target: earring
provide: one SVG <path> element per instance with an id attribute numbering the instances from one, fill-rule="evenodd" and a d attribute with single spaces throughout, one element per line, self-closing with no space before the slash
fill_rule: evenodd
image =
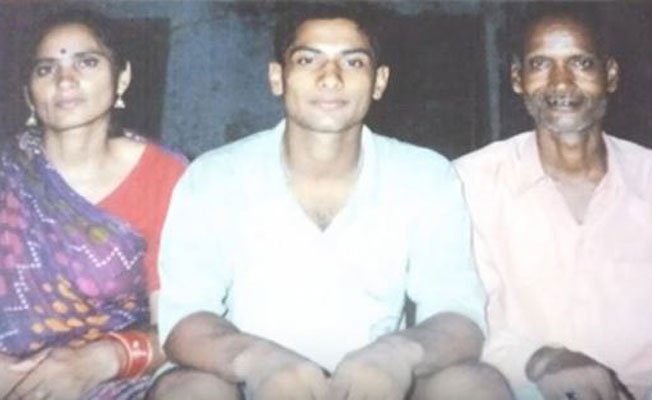
<path id="1" fill-rule="evenodd" d="M 114 104 L 114 108 L 119 109 L 125 109 L 126 107 L 126 105 L 122 97 L 122 93 L 118 93 L 118 96 Z"/>
<path id="2" fill-rule="evenodd" d="M 34 109 L 31 105 L 29 106 L 30 110 L 30 114 L 28 118 L 25 123 L 26 128 L 33 128 L 37 127 L 38 123 L 35 113 Z"/>
<path id="3" fill-rule="evenodd" d="M 30 111 L 30 114 L 28 118 L 25 123 L 26 128 L 34 128 L 38 126 L 38 122 L 36 116 L 35 109 L 32 103 L 27 87 L 23 87 L 23 93 L 26 104 Z"/>

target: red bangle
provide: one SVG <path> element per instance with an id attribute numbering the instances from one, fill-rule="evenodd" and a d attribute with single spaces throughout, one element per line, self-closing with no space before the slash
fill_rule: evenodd
<path id="1" fill-rule="evenodd" d="M 119 379 L 128 378 L 135 378 L 141 376 L 147 369 L 150 365 L 153 359 L 153 349 L 147 333 L 138 331 L 130 330 L 131 331 L 113 332 L 108 332 L 106 335 L 107 338 L 114 340 L 121 344 L 124 349 L 127 356 L 125 364 L 121 366 L 118 376 Z"/>

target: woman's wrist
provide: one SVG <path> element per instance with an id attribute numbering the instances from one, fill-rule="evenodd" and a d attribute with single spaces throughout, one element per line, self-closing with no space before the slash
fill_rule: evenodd
<path id="1" fill-rule="evenodd" d="M 149 368 L 152 363 L 154 356 L 154 348 L 148 333 L 142 331 L 130 330 L 118 332 L 109 332 L 104 337 L 115 344 L 113 345 L 121 348 L 121 358 L 117 378 L 135 378 L 144 374 Z"/>

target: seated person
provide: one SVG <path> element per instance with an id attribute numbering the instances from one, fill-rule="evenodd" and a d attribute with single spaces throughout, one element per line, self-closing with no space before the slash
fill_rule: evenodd
<path id="1" fill-rule="evenodd" d="M 381 62 L 379 44 L 364 16 L 345 6 L 316 5 L 294 8 L 277 29 L 276 60 L 268 66 L 272 92 L 283 99 L 286 119 L 275 127 L 203 155 L 191 165 L 175 190 L 162 238 L 160 331 L 167 356 L 182 367 L 163 374 L 150 393 L 154 398 L 235 399 L 243 395 L 253 399 L 402 399 L 415 385 L 413 399 L 510 399 L 510 392 L 499 372 L 477 362 L 482 346 L 485 297 L 472 258 L 470 224 L 459 181 L 449 162 L 435 152 L 376 134 L 362 124 L 372 100 L 380 100 L 388 83 L 390 69 Z M 416 303 L 417 325 L 403 330 L 402 312 L 406 295 Z"/>
<path id="2" fill-rule="evenodd" d="M 637 399 L 647 399 L 652 393 L 652 248 L 652 150 L 604 133 L 603 127 L 608 95 L 617 89 L 619 74 L 618 64 L 605 47 L 596 25 L 591 22 L 589 13 L 567 6 L 555 5 L 553 9 L 534 14 L 525 27 L 511 71 L 513 90 L 521 96 L 534 122 L 534 130 L 487 146 L 456 161 L 465 189 L 475 228 L 474 245 L 479 269 L 489 293 L 488 313 L 489 333 L 483 359 L 498 366 L 511 382 L 519 399 L 627 399 L 633 393 Z"/>
<path id="3" fill-rule="evenodd" d="M 50 17 L 38 26 L 27 69 L 26 95 L 31 111 L 26 131 L 20 134 L 0 152 L 0 397 L 11 399 L 131 399 L 143 396 L 151 380 L 150 375 L 163 361 L 149 308 L 155 308 L 158 289 L 156 265 L 160 232 L 173 186 L 185 168 L 185 159 L 141 137 L 121 129 L 113 115 L 114 108 L 124 108 L 123 94 L 131 82 L 131 68 L 116 40 L 108 19 L 86 11 L 68 10 Z"/>

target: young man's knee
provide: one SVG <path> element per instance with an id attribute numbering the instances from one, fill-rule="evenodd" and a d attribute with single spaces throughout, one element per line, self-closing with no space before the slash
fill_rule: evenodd
<path id="1" fill-rule="evenodd" d="M 515 399 L 507 381 L 499 371 L 494 367 L 484 363 L 463 363 L 446 368 L 430 376 L 418 379 L 415 385 L 415 389 L 411 400 L 513 400 Z"/>
<path id="2" fill-rule="evenodd" d="M 227 382 L 223 380 L 215 375 L 195 370 L 176 368 L 158 377 L 148 392 L 146 400 L 162 400 L 188 398 L 201 400 L 208 399 L 241 400 L 242 398 L 236 385 Z"/>

